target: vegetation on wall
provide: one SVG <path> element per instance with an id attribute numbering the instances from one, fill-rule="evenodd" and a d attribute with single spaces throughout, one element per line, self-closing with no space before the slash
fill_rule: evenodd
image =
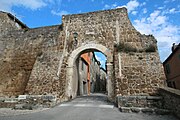
<path id="1" fill-rule="evenodd" d="M 152 45 L 152 44 L 147 47 L 143 49 L 138 49 L 127 43 L 118 43 L 120 44 L 115 44 L 115 48 L 116 48 L 118 52 L 127 52 L 125 53 L 134 52 L 156 52 L 156 48 L 157 49 L 155 45 Z"/>
<path id="2" fill-rule="evenodd" d="M 118 43 L 120 44 L 116 44 L 115 46 L 118 52 L 137 52 L 137 49 L 126 43 Z"/>
<path id="3" fill-rule="evenodd" d="M 145 52 L 156 52 L 156 48 L 157 50 L 156 46 L 155 46 L 151 44 L 151 45 L 148 46 L 145 50 Z"/>

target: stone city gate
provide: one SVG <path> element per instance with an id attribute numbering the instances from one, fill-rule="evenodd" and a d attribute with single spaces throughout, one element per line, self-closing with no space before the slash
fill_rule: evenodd
<path id="1" fill-rule="evenodd" d="M 105 54 L 107 58 L 108 80 L 108 93 L 109 99 L 114 100 L 116 96 L 150 95 L 155 95 L 159 87 L 164 86 L 164 74 L 162 65 L 160 61 L 157 49 L 156 39 L 151 35 L 142 35 L 133 27 L 128 17 L 127 10 L 126 8 L 117 8 L 119 9 L 108 10 L 72 15 L 66 15 L 62 17 L 62 24 L 60 25 L 50 26 L 30 29 L 18 20 L 13 18 L 11 14 L 5 13 L 1 13 L 0 19 L 2 22 L 1 26 L 0 43 L 1 47 L 0 52 L 0 65 L 2 66 L 0 69 L 1 74 L 0 75 L 0 96 L 16 96 L 21 94 L 40 95 L 54 95 L 59 102 L 76 97 L 77 85 L 77 80 L 74 80 L 74 63 L 77 58 L 83 51 L 90 50 L 96 50 Z M 17 29 L 17 24 L 20 26 Z M 74 36 L 75 32 L 77 36 Z"/>

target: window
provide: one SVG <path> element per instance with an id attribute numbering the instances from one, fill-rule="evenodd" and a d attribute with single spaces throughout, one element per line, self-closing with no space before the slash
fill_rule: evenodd
<path id="1" fill-rule="evenodd" d="M 168 63 L 165 67 L 166 73 L 169 74 L 170 72 L 170 65 Z"/>

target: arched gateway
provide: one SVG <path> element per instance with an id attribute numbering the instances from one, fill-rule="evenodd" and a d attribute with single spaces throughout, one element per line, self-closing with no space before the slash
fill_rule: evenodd
<path id="1" fill-rule="evenodd" d="M 118 96 L 125 96 L 152 95 L 157 94 L 158 88 L 164 86 L 164 73 L 162 65 L 160 61 L 156 43 L 157 43 L 156 39 L 151 35 L 143 35 L 134 28 L 128 17 L 128 13 L 126 8 L 118 8 L 116 9 L 92 12 L 72 15 L 66 15 L 62 17 L 62 24 L 53 26 L 30 29 L 18 22 L 24 29 L 12 31 L 12 27 L 6 28 L 8 27 L 6 23 L 2 23 L 0 26 L 4 31 L 0 32 L 0 46 L 1 50 L 0 61 L 0 96 L 17 96 L 21 94 L 36 95 L 52 95 L 56 97 L 59 102 L 77 97 L 77 87 L 78 81 L 74 74 L 76 74 L 76 65 L 75 63 L 79 55 L 87 51 L 101 51 L 107 58 L 107 67 L 108 83 L 107 90 L 109 99 L 115 100 L 114 98 Z M 18 20 L 14 21 L 14 17 L 9 19 L 8 20 L 7 14 L 0 12 L 1 16 L 7 16 L 2 19 L 7 18 L 5 21 L 11 21 L 13 26 Z"/>
<path id="2" fill-rule="evenodd" d="M 86 44 L 86 45 L 79 47 L 72 52 L 69 57 L 68 60 L 67 72 L 66 77 L 67 84 L 66 89 L 66 96 L 71 97 L 69 98 L 73 97 L 72 98 L 76 97 L 77 93 L 78 82 L 78 78 L 75 77 L 75 72 L 77 72 L 75 64 L 75 62 L 79 56 L 81 54 L 85 51 L 89 51 L 90 50 L 102 52 L 107 58 L 107 77 L 108 75 L 107 86 L 108 97 L 111 101 L 113 99 L 114 95 L 114 81 L 113 64 L 113 55 L 111 51 L 107 48 L 104 46 L 100 44 Z"/>

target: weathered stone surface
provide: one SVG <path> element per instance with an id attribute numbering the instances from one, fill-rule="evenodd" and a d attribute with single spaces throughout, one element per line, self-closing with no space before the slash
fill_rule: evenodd
<path id="1" fill-rule="evenodd" d="M 130 108 L 132 112 L 138 113 L 142 110 L 141 109 L 136 107 L 132 107 Z"/>
<path id="2" fill-rule="evenodd" d="M 152 108 L 160 108 L 164 107 L 162 105 L 162 97 L 156 96 L 119 96 L 118 95 L 117 100 L 118 107 L 138 107 L 147 108 L 145 107 Z"/>
<path id="3" fill-rule="evenodd" d="M 24 24 L 11 14 L 9 13 L 7 13 L 0 11 L 0 37 L 4 34 L 8 33 L 9 31 L 20 30 L 24 29 L 28 29 L 28 27 Z"/>
<path id="4" fill-rule="evenodd" d="M 6 43 L 7 45 L 4 51 L 5 58 L 0 63 L 2 66 L 0 70 L 1 73 L 0 77 L 3 83 L 0 88 L 1 90 L 1 94 L 4 93 L 4 94 L 9 96 L 13 95 L 24 94 L 27 83 L 30 82 L 31 86 L 32 89 L 37 84 L 33 82 L 31 85 L 31 79 L 30 81 L 31 76 L 34 76 L 32 72 L 33 66 L 35 69 L 35 62 L 39 57 L 42 53 L 42 51 L 46 51 L 43 49 L 47 49 L 47 46 L 49 46 L 48 50 L 49 49 L 53 50 L 51 49 L 57 50 L 59 46 L 54 47 L 54 43 L 50 41 L 57 40 L 58 34 L 59 26 L 52 26 L 54 27 L 41 28 L 30 30 L 25 32 L 23 31 L 18 31 L 10 32 L 6 35 L 5 35 L 3 39 L 6 39 Z M 46 63 L 48 62 L 48 65 L 50 65 L 50 61 L 47 61 L 50 59 L 55 62 L 55 60 L 50 58 L 53 58 L 47 56 L 52 54 L 48 53 L 50 52 L 46 52 Z M 33 81 L 38 81 L 38 80 L 34 78 Z M 59 45 L 62 43 L 57 43 L 55 44 Z M 48 67 L 52 69 L 53 66 Z M 54 52 L 52 53 L 57 53 L 58 55 L 58 52 Z M 38 71 L 36 72 L 41 72 L 42 74 L 42 71 Z M 10 53 L 10 58 L 7 54 L 9 55 Z M 9 51 L 8 53 L 5 51 Z M 8 37 L 11 36 L 10 38 Z M 11 46 L 13 47 L 8 47 Z"/>
<path id="5" fill-rule="evenodd" d="M 153 111 L 157 114 L 163 115 L 172 114 L 171 110 L 163 109 L 156 109 Z"/>
<path id="6" fill-rule="evenodd" d="M 144 113 L 152 114 L 153 113 L 153 109 L 149 108 L 143 108 L 141 111 Z"/>
<path id="7" fill-rule="evenodd" d="M 165 115 L 172 114 L 172 112 L 171 111 L 166 109 L 152 108 L 148 108 L 134 107 L 121 107 L 118 109 L 122 112 L 129 113 L 133 112 L 134 113 L 139 113 L 152 114 Z"/>
<path id="8" fill-rule="evenodd" d="M 171 111 L 179 118 L 180 118 L 180 90 L 166 87 L 164 88 L 160 88 L 159 91 L 160 95 L 162 95 L 164 99 L 163 99 L 162 103 L 163 101 L 163 107 L 170 110 Z"/>
<path id="9" fill-rule="evenodd" d="M 127 107 L 121 107 L 120 110 L 121 112 L 130 113 L 131 111 L 131 109 Z"/>
<path id="10" fill-rule="evenodd" d="M 92 50 L 103 52 L 107 57 L 108 70 L 107 72 L 109 81 L 108 82 L 108 94 L 113 100 L 116 95 L 153 95 L 157 93 L 157 88 L 163 86 L 164 86 L 164 74 L 157 50 L 156 48 L 154 52 L 149 52 L 145 51 L 150 45 L 157 47 L 155 38 L 151 35 L 141 35 L 132 25 L 128 17 L 126 8 L 119 8 L 119 9 L 100 11 L 74 15 L 67 15 L 62 17 L 62 25 L 60 25 L 30 29 L 21 29 L 9 27 L 6 23 L 0 24 L 0 29 L 5 32 L 0 33 L 0 74 L 0 96 L 16 96 L 21 94 L 40 95 L 46 95 L 51 94 L 57 98 L 59 102 L 75 97 L 77 91 L 73 85 L 79 79 L 75 75 L 75 66 L 74 62 L 81 53 Z M 129 51 L 119 51 L 117 47 L 120 43 L 124 43 L 131 47 Z M 74 43 L 74 38 L 73 33 L 78 33 L 76 46 Z M 0 16 L 0 20 L 4 21 L 5 15 Z M 7 18 L 12 24 L 12 20 Z M 90 46 L 86 48 L 83 46 Z M 77 51 L 78 53 L 72 54 Z M 131 106 L 131 103 L 127 104 Z"/>

